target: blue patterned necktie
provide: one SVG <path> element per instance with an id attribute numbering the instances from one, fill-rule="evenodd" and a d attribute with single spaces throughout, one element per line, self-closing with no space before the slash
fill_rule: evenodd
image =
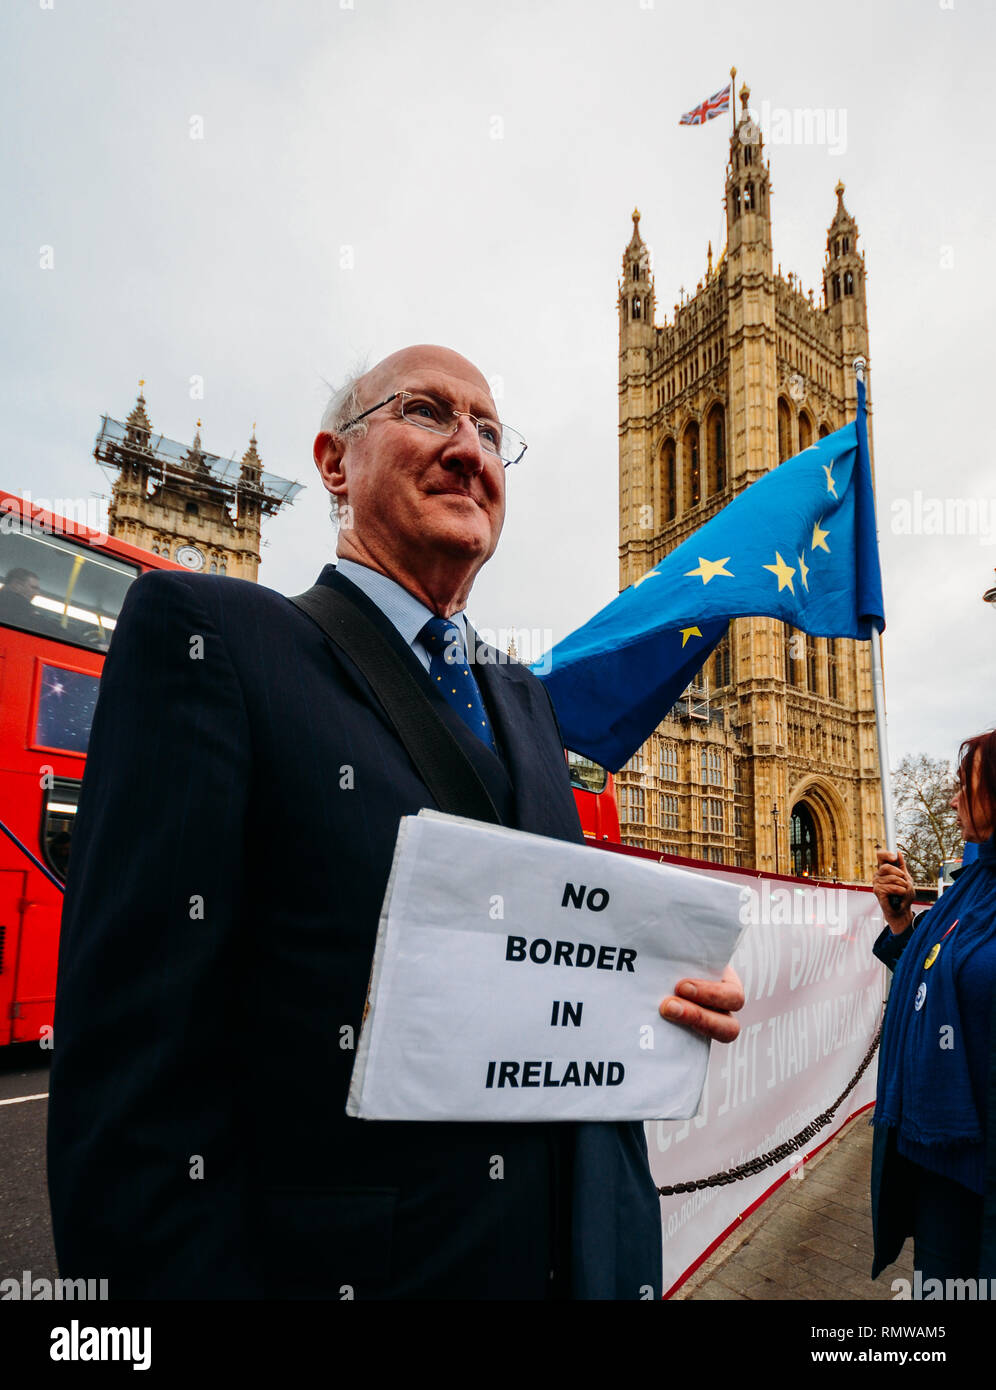
<path id="1" fill-rule="evenodd" d="M 450 620 L 440 617 L 433 617 L 420 629 L 419 638 L 430 655 L 429 675 L 435 687 L 471 731 L 496 754 L 497 750 L 493 733 L 478 686 L 466 657 L 459 628 Z"/>

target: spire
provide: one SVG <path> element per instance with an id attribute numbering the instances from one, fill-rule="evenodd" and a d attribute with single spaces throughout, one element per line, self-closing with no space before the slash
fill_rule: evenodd
<path id="1" fill-rule="evenodd" d="M 619 303 L 621 329 L 633 324 L 649 325 L 652 329 L 654 321 L 654 291 L 649 250 L 641 236 L 639 227 L 641 215 L 638 208 L 634 208 L 632 215 L 633 228 L 631 238 L 624 252 Z"/>
<path id="2" fill-rule="evenodd" d="M 184 461 L 189 464 L 191 468 L 199 472 L 210 472 L 209 466 L 204 462 L 200 431 L 202 426 L 202 420 L 198 419 L 194 438 L 191 447 L 187 452 Z"/>
<path id="3" fill-rule="evenodd" d="M 247 481 L 259 482 L 261 470 L 261 459 L 258 453 L 256 431 L 256 424 L 254 420 L 248 448 L 241 461 L 241 477 Z"/>
<path id="4" fill-rule="evenodd" d="M 139 447 L 147 447 L 152 428 L 146 409 L 146 401 L 143 393 L 145 381 L 140 378 L 139 385 L 139 393 L 135 405 L 126 420 L 126 438 L 129 443 Z"/>
<path id="5" fill-rule="evenodd" d="M 829 307 L 855 295 L 864 296 L 864 256 L 858 250 L 858 226 L 844 204 L 845 185 L 839 180 L 835 189 L 837 204 L 827 234 L 824 282 L 825 302 Z"/>
<path id="6" fill-rule="evenodd" d="M 254 420 L 248 448 L 241 459 L 240 476 L 237 497 L 237 511 L 236 528 L 244 533 L 249 532 L 258 534 L 260 524 L 263 493 L 261 486 L 262 470 L 261 459 L 257 448 L 256 423 Z"/>
<path id="7" fill-rule="evenodd" d="M 837 205 L 831 225 L 831 232 L 845 223 L 854 225 L 853 219 L 848 212 L 843 201 L 845 186 L 842 181 L 838 181 L 835 190 Z"/>
<path id="8" fill-rule="evenodd" d="M 711 279 L 713 271 L 713 252 L 710 238 L 708 243 L 707 266 L 708 278 Z"/>
<path id="9" fill-rule="evenodd" d="M 744 245 L 758 248 L 770 271 L 770 171 L 764 160 L 763 141 L 760 129 L 749 109 L 750 89 L 745 81 L 740 90 L 740 114 L 731 137 L 726 182 L 727 248 L 731 254 Z"/>

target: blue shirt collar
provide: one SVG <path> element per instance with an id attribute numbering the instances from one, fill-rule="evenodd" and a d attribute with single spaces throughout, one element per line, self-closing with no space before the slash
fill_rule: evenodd
<path id="1" fill-rule="evenodd" d="M 354 584 L 377 606 L 392 623 L 409 646 L 415 643 L 425 623 L 436 614 L 396 581 L 381 573 L 349 559 L 337 558 L 336 571 Z M 457 625 L 466 646 L 466 612 L 462 610 L 449 619 Z"/>

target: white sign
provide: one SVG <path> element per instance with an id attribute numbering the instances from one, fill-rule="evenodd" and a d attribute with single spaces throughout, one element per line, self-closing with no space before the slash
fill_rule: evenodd
<path id="1" fill-rule="evenodd" d="M 427 812 L 402 821 L 378 932 L 369 996 L 346 1113 L 366 1119 L 475 1121 L 604 1120 L 689 1117 L 697 1110 L 709 1060 L 709 1042 L 660 1017 L 659 1004 L 682 976 L 719 979 L 742 932 L 737 887 L 671 866 L 597 853 L 583 846 Z"/>

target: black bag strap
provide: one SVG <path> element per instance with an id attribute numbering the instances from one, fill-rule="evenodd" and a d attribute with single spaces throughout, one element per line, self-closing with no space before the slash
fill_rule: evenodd
<path id="1" fill-rule="evenodd" d="M 318 583 L 309 590 L 289 600 L 318 625 L 328 638 L 357 666 L 366 679 L 441 811 L 493 824 L 501 824 L 499 813 L 480 776 L 412 673 L 367 616 L 344 593 Z"/>

